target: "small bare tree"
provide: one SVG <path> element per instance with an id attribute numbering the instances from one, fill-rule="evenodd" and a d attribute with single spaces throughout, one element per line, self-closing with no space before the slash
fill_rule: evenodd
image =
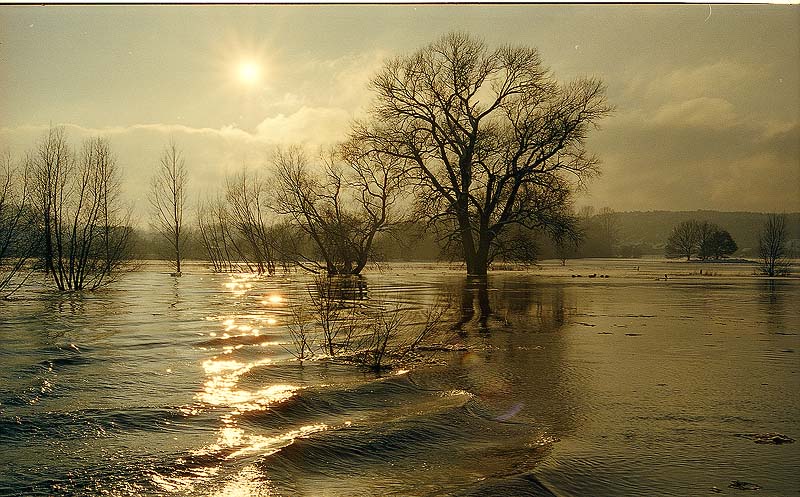
<path id="1" fill-rule="evenodd" d="M 374 241 L 378 234 L 387 231 L 401 222 L 402 217 L 395 208 L 402 194 L 403 161 L 390 156 L 373 154 L 359 147 L 355 141 L 351 141 L 322 158 L 318 171 L 313 171 L 304 152 L 298 148 L 277 151 L 275 159 L 277 186 L 275 203 L 277 212 L 286 216 L 316 250 L 309 255 L 298 250 L 295 263 L 312 272 L 325 272 L 329 274 L 358 275 L 363 270 L 372 254 Z"/>
<path id="2" fill-rule="evenodd" d="M 249 173 L 246 168 L 239 173 L 227 179 L 225 194 L 228 217 L 232 228 L 238 235 L 241 241 L 237 247 L 241 248 L 240 258 L 247 263 L 252 265 L 251 269 L 260 274 L 267 273 L 271 275 L 275 273 L 277 256 L 276 251 L 277 231 L 274 218 L 270 219 L 267 203 L 267 194 L 269 189 L 266 180 L 256 173 Z"/>
<path id="3" fill-rule="evenodd" d="M 129 224 L 129 211 L 123 212 L 120 205 L 120 181 L 116 163 L 107 141 L 101 138 L 88 139 L 84 143 L 79 157 L 70 149 L 62 127 L 49 130 L 29 159 L 32 177 L 32 197 L 43 233 L 42 257 L 44 269 L 59 290 L 95 289 L 110 282 L 130 262 L 131 230 Z"/>
<path id="4" fill-rule="evenodd" d="M 32 254 L 37 241 L 35 230 L 35 220 L 31 211 L 28 169 L 24 163 L 22 167 L 15 166 L 11 154 L 7 153 L 0 160 L 0 296 L 7 298 L 11 296 L 24 282 L 31 271 L 25 269 L 27 260 Z M 27 273 L 23 278 L 20 273 Z"/>
<path id="5" fill-rule="evenodd" d="M 787 246 L 788 236 L 788 230 L 786 224 L 786 214 L 771 214 L 770 213 L 759 237 L 759 247 L 760 267 L 761 273 L 767 276 L 784 276 L 790 274 L 789 251 Z"/>
<path id="6" fill-rule="evenodd" d="M 689 220 L 676 225 L 672 230 L 665 247 L 665 256 L 668 258 L 686 257 L 687 261 L 691 259 L 691 256 L 697 253 L 700 236 L 700 227 L 697 221 Z"/>
<path id="7" fill-rule="evenodd" d="M 561 224 L 566 229 L 558 230 L 553 230 L 550 237 L 554 245 L 557 257 L 560 261 L 561 265 L 565 267 L 567 258 L 575 255 L 580 244 L 584 238 L 584 233 L 580 230 L 572 229 L 575 223 Z"/>
<path id="8" fill-rule="evenodd" d="M 237 270 L 238 266 L 237 249 L 229 225 L 227 207 L 223 198 L 219 196 L 209 201 L 201 201 L 198 205 L 197 214 L 198 231 L 208 259 L 214 272 L 228 272 Z"/>
<path id="9" fill-rule="evenodd" d="M 181 268 L 182 250 L 185 242 L 186 234 L 183 225 L 184 208 L 186 201 L 186 194 L 187 172 L 184 159 L 175 142 L 171 141 L 162 154 L 157 171 L 151 180 L 149 199 L 152 211 L 152 227 L 168 241 L 174 255 L 173 263 L 175 269 L 174 276 L 181 276 Z"/>

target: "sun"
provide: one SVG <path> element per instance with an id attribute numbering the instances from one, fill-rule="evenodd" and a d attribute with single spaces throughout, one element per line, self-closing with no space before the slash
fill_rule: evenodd
<path id="1" fill-rule="evenodd" d="M 259 65 L 252 61 L 242 61 L 239 65 L 237 71 L 237 75 L 240 82 L 250 85 L 257 83 L 260 80 L 261 72 Z"/>

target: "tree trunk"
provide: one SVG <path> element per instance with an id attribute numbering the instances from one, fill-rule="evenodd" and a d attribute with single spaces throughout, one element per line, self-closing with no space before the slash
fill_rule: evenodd
<path id="1" fill-rule="evenodd" d="M 464 255 L 467 266 L 467 273 L 471 276 L 486 276 L 488 271 L 490 242 L 488 228 L 481 224 L 479 236 L 476 248 L 475 241 L 472 236 L 472 232 L 470 228 L 469 220 L 466 221 L 466 229 L 462 229 L 462 236 L 464 251 Z"/>
<path id="2" fill-rule="evenodd" d="M 175 235 L 176 258 L 176 273 L 180 275 L 181 273 L 181 256 L 179 242 L 180 244 L 180 238 L 179 240 L 180 233 L 178 228 L 176 226 Z"/>
<path id="3" fill-rule="evenodd" d="M 478 249 L 474 256 L 474 260 L 472 270 L 468 271 L 468 275 L 475 276 L 486 276 L 488 271 L 488 246 L 484 247 L 482 243 Z"/>
<path id="4" fill-rule="evenodd" d="M 351 275 L 359 275 L 366 265 L 367 261 L 368 254 L 369 250 L 367 250 L 359 254 L 356 265 L 352 270 Z"/>
<path id="5" fill-rule="evenodd" d="M 472 235 L 471 222 L 468 213 L 468 208 L 464 206 L 459 209 L 458 221 L 464 259 L 467 267 L 467 275 L 486 275 L 486 268 L 485 257 L 482 265 L 479 254 L 479 249 L 476 249 L 474 240 Z"/>

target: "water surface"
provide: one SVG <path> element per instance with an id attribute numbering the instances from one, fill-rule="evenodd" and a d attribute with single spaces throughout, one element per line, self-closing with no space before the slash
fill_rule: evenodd
<path id="1" fill-rule="evenodd" d="M 307 299 L 308 277 L 298 274 L 268 278 L 210 273 L 201 265 L 190 265 L 182 278 L 169 278 L 166 268 L 153 264 L 100 292 L 57 296 L 34 286 L 0 309 L 0 495 L 134 495 L 297 496 L 583 495 L 588 496 L 707 495 L 714 486 L 731 495 L 731 479 L 761 485 L 758 495 L 798 495 L 795 472 L 800 462 L 800 444 L 760 445 L 741 434 L 779 432 L 798 439 L 798 349 L 800 280 L 760 280 L 738 265 L 707 266 L 701 277 L 696 266 L 618 260 L 581 262 L 492 274 L 484 291 L 458 271 L 435 265 L 385 266 L 366 275 L 368 299 L 419 309 L 446 294 L 455 302 L 442 342 L 469 349 L 430 353 L 429 362 L 376 373 L 336 360 L 295 361 L 286 326 L 290 303 Z"/>

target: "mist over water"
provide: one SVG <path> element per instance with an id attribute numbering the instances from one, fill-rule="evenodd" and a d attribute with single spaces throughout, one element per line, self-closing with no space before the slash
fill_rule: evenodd
<path id="1" fill-rule="evenodd" d="M 101 292 L 58 295 L 33 286 L 0 307 L 0 495 L 73 495 L 320 496 L 569 495 L 708 495 L 712 486 L 732 495 L 731 479 L 761 485 L 758 495 L 783 496 L 797 493 L 795 471 L 800 464 L 800 444 L 768 445 L 737 435 L 775 432 L 799 438 L 800 398 L 797 394 L 800 281 L 755 279 L 742 267 L 704 265 L 713 275 L 676 274 L 678 264 L 614 261 L 571 262 L 566 269 L 545 264 L 539 269 L 491 273 L 485 287 L 442 265 L 388 265 L 365 276 L 367 297 L 418 308 L 451 294 L 455 305 L 444 342 L 467 350 L 431 352 L 428 363 L 399 367 L 377 374 L 347 363 L 322 359 L 298 363 L 289 351 L 288 304 L 308 298 L 308 277 L 298 273 L 270 278 L 209 273 L 203 265 L 188 265 L 182 278 L 168 277 L 166 266 L 149 265 Z M 610 274 L 609 278 L 586 278 L 589 273 Z"/>

